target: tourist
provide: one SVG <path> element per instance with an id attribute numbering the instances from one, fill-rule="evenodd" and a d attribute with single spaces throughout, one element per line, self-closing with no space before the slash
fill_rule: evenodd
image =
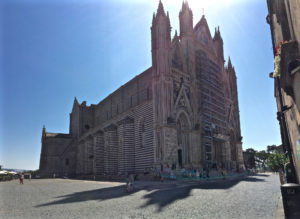
<path id="1" fill-rule="evenodd" d="M 130 174 L 129 179 L 128 188 L 128 192 L 135 190 L 134 189 L 134 175 L 132 174 Z"/>
<path id="2" fill-rule="evenodd" d="M 129 174 L 126 173 L 126 175 L 125 179 L 127 192 L 129 192 Z"/>
<path id="3" fill-rule="evenodd" d="M 161 170 L 159 173 L 160 182 L 163 182 L 164 180 Z"/>
<path id="4" fill-rule="evenodd" d="M 23 184 L 24 178 L 24 176 L 22 172 L 20 178 L 20 183 Z"/>
<path id="5" fill-rule="evenodd" d="M 196 178 L 199 179 L 200 175 L 198 168 L 196 171 Z"/>
<path id="6" fill-rule="evenodd" d="M 195 172 L 194 169 L 191 169 L 191 177 L 194 177 L 195 176 Z"/>

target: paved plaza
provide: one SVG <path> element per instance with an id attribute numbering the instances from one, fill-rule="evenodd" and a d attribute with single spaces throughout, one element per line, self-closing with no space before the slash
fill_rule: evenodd
<path id="1" fill-rule="evenodd" d="M 136 188 L 135 192 L 129 194 L 125 191 L 125 183 L 75 180 L 63 179 L 47 179 L 25 180 L 24 185 L 20 185 L 17 180 L 0 183 L 0 218 L 104 218 L 257 218 L 262 218 L 266 219 L 275 217 L 280 191 L 279 179 L 278 175 L 272 174 L 262 174 L 241 179 L 229 180 L 223 180 L 212 182 L 180 182 L 176 181 L 168 182 L 136 182 Z"/>

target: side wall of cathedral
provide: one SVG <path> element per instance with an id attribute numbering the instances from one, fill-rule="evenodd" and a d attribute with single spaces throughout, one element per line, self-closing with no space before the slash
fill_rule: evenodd
<path id="1" fill-rule="evenodd" d="M 70 134 L 61 134 L 52 140 L 51 133 L 44 133 L 42 139 L 42 152 L 40 166 L 40 170 L 46 176 L 51 176 L 54 174 L 62 176 L 93 176 L 116 175 L 123 175 L 130 172 L 142 172 L 145 168 L 152 167 L 154 160 L 153 133 L 153 116 L 151 82 L 151 68 L 150 68 L 120 88 L 102 101 L 96 105 L 87 106 L 85 101 L 79 104 L 75 97 L 73 108 L 70 114 Z M 51 154 L 55 152 L 55 157 Z M 66 135 L 68 140 L 66 141 Z"/>

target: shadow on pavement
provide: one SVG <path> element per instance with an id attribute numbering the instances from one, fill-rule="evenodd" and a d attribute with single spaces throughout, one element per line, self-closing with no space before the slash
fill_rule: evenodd
<path id="1" fill-rule="evenodd" d="M 35 206 L 36 207 L 42 207 L 61 204 L 73 203 L 93 200 L 97 200 L 101 201 L 118 198 L 126 196 L 130 196 L 139 191 L 144 190 L 149 192 L 154 190 L 154 192 L 144 195 L 143 198 L 148 199 L 145 205 L 140 207 L 143 208 L 148 206 L 154 204 L 158 206 L 158 211 L 160 211 L 166 206 L 177 200 L 183 199 L 189 196 L 191 191 L 194 189 L 216 189 L 225 190 L 230 188 L 243 181 L 252 182 L 262 182 L 266 180 L 252 176 L 241 179 L 231 180 L 223 180 L 212 182 L 181 182 L 177 184 L 171 184 L 167 182 L 149 184 L 147 185 L 137 185 L 135 191 L 130 193 L 127 192 L 124 185 L 105 188 L 74 193 L 63 196 L 55 197 L 57 198 L 61 198 L 61 200 L 51 202 Z"/>
<path id="2" fill-rule="evenodd" d="M 256 175 L 264 177 L 269 177 L 271 175 L 269 174 L 262 174 L 260 173 Z"/>
<path id="3" fill-rule="evenodd" d="M 213 189 L 227 190 L 236 185 L 240 182 L 244 181 L 249 182 L 263 182 L 266 180 L 254 177 L 248 177 L 243 179 L 237 180 L 224 181 L 210 182 L 182 187 L 176 188 L 175 190 L 171 189 L 167 190 L 158 190 L 149 194 L 145 195 L 144 198 L 148 200 L 145 205 L 142 206 L 142 208 L 149 206 L 154 204 L 158 206 L 158 212 L 162 210 L 163 208 L 177 200 L 183 199 L 187 198 L 190 194 L 192 190 L 197 189 L 202 189 L 206 190 Z"/>

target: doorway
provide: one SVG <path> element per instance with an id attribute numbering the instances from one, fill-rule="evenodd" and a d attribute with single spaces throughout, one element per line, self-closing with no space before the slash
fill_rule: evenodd
<path id="1" fill-rule="evenodd" d="M 182 151 L 180 148 L 178 151 L 178 162 L 180 169 L 182 166 Z"/>

